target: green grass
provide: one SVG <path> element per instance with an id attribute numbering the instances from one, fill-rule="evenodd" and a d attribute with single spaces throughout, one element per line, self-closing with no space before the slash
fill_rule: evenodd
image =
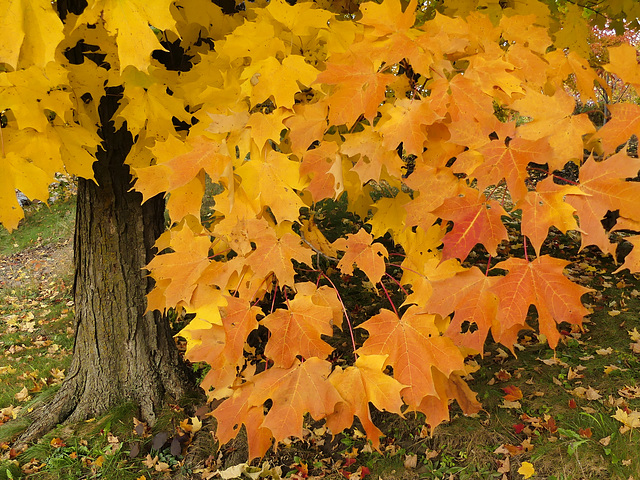
<path id="1" fill-rule="evenodd" d="M 42 203 L 27 207 L 25 211 L 25 218 L 16 230 L 10 233 L 4 227 L 0 226 L 0 255 L 10 255 L 29 248 L 56 243 L 72 237 L 75 221 L 75 197 L 69 197 L 50 205 Z"/>

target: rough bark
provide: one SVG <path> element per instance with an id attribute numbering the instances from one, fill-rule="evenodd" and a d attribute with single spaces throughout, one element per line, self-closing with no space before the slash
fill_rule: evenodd
<path id="1" fill-rule="evenodd" d="M 181 362 L 166 318 L 157 312 L 146 312 L 146 294 L 152 286 L 144 267 L 153 254 L 153 246 L 164 225 L 164 199 L 159 196 L 141 205 L 141 195 L 130 191 L 132 182 L 128 167 L 123 162 L 132 144 L 132 138 L 125 128 L 115 131 L 110 119 L 117 106 L 118 92 L 112 91 L 100 103 L 104 151 L 99 152 L 94 168 L 96 181 L 79 179 L 74 253 L 75 259 L 75 343 L 71 365 L 64 383 L 51 402 L 33 413 L 34 421 L 18 439 L 19 443 L 30 442 L 63 421 L 74 422 L 101 415 L 113 406 L 123 401 L 132 401 L 140 406 L 140 418 L 152 424 L 159 408 L 168 397 L 175 401 L 194 386 Z"/>

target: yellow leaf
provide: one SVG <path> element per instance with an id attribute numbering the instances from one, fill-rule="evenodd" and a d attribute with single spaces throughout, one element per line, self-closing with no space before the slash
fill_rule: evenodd
<path id="1" fill-rule="evenodd" d="M 283 0 L 272 0 L 265 9 L 273 18 L 277 22 L 283 25 L 288 31 L 297 36 L 313 34 L 316 29 L 327 29 L 327 22 L 334 16 L 329 11 L 313 8 L 313 3 L 299 3 L 295 5 L 291 5 Z"/>
<path id="2" fill-rule="evenodd" d="M 528 462 L 523 462 L 521 467 L 518 469 L 518 473 L 524 476 L 525 480 L 529 478 L 535 474 L 535 470 L 532 464 Z"/>
<path id="3" fill-rule="evenodd" d="M 245 81 L 242 87 L 244 94 L 250 95 L 252 106 L 260 103 L 273 96 L 278 107 L 292 108 L 294 104 L 294 94 L 300 90 L 298 82 L 308 87 L 316 78 L 319 72 L 316 68 L 305 62 L 302 56 L 293 55 L 285 58 L 281 63 L 274 57 L 268 57 L 246 68 L 241 77 Z M 279 79 L 275 83 L 274 79 Z"/>
<path id="4" fill-rule="evenodd" d="M 128 0 L 124 2 L 117 0 L 92 0 L 77 21 L 77 25 L 84 23 L 95 24 L 103 22 L 108 33 L 116 38 L 121 73 L 127 66 L 132 65 L 142 72 L 146 71 L 150 63 L 152 51 L 163 48 L 151 27 L 162 30 L 175 28 L 175 23 L 169 8 L 174 0 Z"/>
<path id="5" fill-rule="evenodd" d="M 0 43 L 0 63 L 7 63 L 15 69 L 19 67 L 26 67 L 33 65 L 44 67 L 48 62 L 53 61 L 56 48 L 63 38 L 63 25 L 55 10 L 54 4 L 48 0 L 15 0 L 17 1 L 2 2 L 0 6 L 0 30 L 6 40 Z"/>
<path id="6" fill-rule="evenodd" d="M 615 414 L 611 417 L 622 423 L 627 429 L 640 427 L 640 412 L 635 410 L 628 413 L 622 409 L 618 408 Z"/>

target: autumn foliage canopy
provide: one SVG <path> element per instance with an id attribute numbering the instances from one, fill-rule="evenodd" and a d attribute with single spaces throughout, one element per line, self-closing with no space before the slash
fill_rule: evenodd
<path id="1" fill-rule="evenodd" d="M 593 59 L 587 40 L 593 31 L 582 8 L 568 2 L 446 2 L 438 7 L 397 0 L 375 2 L 325 1 L 288 3 L 283 0 L 245 2 L 233 15 L 206 0 L 90 1 L 82 12 L 68 12 L 62 22 L 48 0 L 0 0 L 0 27 L 8 41 L 0 46 L 0 90 L 2 162 L 0 222 L 12 229 L 23 216 L 13 193 L 16 187 L 32 198 L 45 199 L 54 172 L 64 171 L 90 179 L 99 139 L 97 107 L 106 90 L 122 97 L 113 121 L 130 132 L 135 141 L 127 159 L 144 200 L 165 191 L 171 226 L 158 241 L 159 253 L 148 266 L 157 286 L 147 299 L 152 310 L 178 308 L 194 317 L 181 334 L 188 342 L 186 358 L 212 366 L 201 385 L 212 399 L 225 399 L 215 411 L 218 439 L 225 443 L 246 425 L 251 457 L 262 456 L 274 441 L 301 434 L 305 414 L 325 422 L 334 434 L 351 426 L 356 415 L 376 448 L 381 433 L 371 420 L 370 406 L 398 414 L 420 410 L 432 427 L 449 418 L 449 402 L 455 399 L 465 413 L 477 412 L 481 406 L 462 378 L 472 369 L 464 360 L 482 352 L 488 335 L 512 350 L 533 304 L 539 331 L 554 349 L 560 340 L 559 322 L 579 325 L 587 312 L 580 299 L 588 291 L 562 273 L 569 262 L 544 253 L 549 228 L 578 233 L 582 247 L 595 245 L 605 254 L 615 254 L 611 231 L 640 231 L 640 183 L 636 181 L 640 160 L 619 147 L 640 131 L 640 106 L 631 102 L 608 105 L 609 118 L 601 128 L 575 105 L 596 107 L 610 87 L 601 74 L 607 72 L 634 89 L 640 88 L 640 71 L 635 48 L 627 43 L 606 47 L 606 58 Z M 346 276 L 361 272 L 384 301 L 391 284 L 404 296 L 402 304 L 392 303 L 359 325 L 352 324 L 330 270 Z M 362 227 L 330 242 L 314 220 L 322 204 L 342 199 Z M 336 362 L 334 336 L 352 341 L 355 327 L 366 333 L 346 361 Z M 640 236 L 630 236 L 634 248 L 621 267 L 640 272 Z M 465 262 L 473 251 L 489 252 L 490 260 L 483 269 Z M 268 331 L 260 356 L 248 339 L 259 329 Z M 607 231 L 601 222 L 609 211 L 618 215 L 615 225 Z M 522 235 L 510 234 L 505 225 L 516 220 Z M 568 163 L 580 168 L 576 178 L 566 174 Z M 636 18 L 628 12 L 612 11 L 612 18 Z M 204 215 L 202 199 L 214 207 Z M 506 261 L 492 261 L 500 249 Z"/>

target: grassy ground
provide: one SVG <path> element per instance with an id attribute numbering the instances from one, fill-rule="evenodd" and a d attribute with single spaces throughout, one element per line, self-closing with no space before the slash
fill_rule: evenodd
<path id="1" fill-rule="evenodd" d="M 550 243 L 574 262 L 566 273 L 595 292 L 584 297 L 584 301 L 593 311 L 583 331 L 562 326 L 563 339 L 555 353 L 533 332 L 523 332 L 516 350 L 517 358 L 498 345 L 488 343 L 484 357 L 475 359 L 481 367 L 467 379 L 485 408 L 474 417 L 463 417 L 456 404 L 451 407 L 452 422 L 439 426 L 431 436 L 419 415 L 407 414 L 404 419 L 373 411 L 373 417 L 385 433 L 381 452 L 371 451 L 357 426 L 333 438 L 319 424 L 309 423 L 305 438 L 281 446 L 265 459 L 270 463 L 255 468 L 251 478 L 277 478 L 279 470 L 291 477 L 414 479 L 524 479 L 529 463 L 535 471 L 530 479 L 640 479 L 640 333 L 640 280 L 627 272 L 612 276 L 615 265 L 590 251 L 577 252 L 575 239 L 557 234 Z M 11 448 L 11 440 L 25 425 L 20 415 L 53 394 L 66 373 L 73 341 L 73 305 L 71 295 L 70 240 L 73 229 L 73 201 L 62 201 L 51 207 L 33 207 L 24 225 L 12 234 L 0 231 L 0 409 L 0 479 L 117 479 L 212 478 L 215 470 L 234 467 L 227 478 L 243 475 L 248 466 L 228 464 L 239 444 L 233 442 L 217 451 L 208 406 L 186 405 L 170 406 L 153 430 L 137 421 L 134 406 L 124 405 L 104 417 L 73 426 L 61 426 L 22 453 Z M 358 297 L 358 285 L 344 286 L 352 309 L 364 318 L 376 307 L 371 299 Z"/>

